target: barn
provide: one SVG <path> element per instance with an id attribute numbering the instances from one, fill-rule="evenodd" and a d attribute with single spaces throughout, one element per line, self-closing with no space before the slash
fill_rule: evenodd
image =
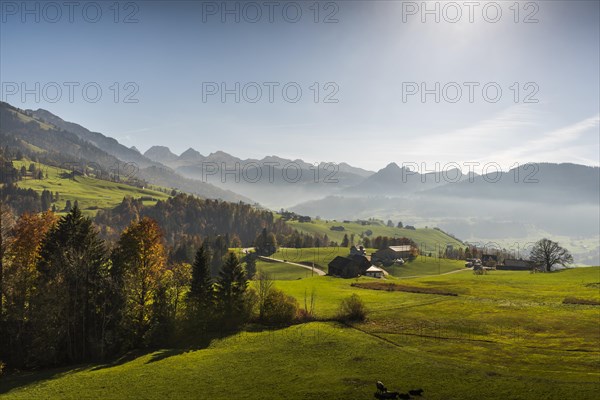
<path id="1" fill-rule="evenodd" d="M 371 265 L 370 261 L 365 256 L 359 255 L 354 255 L 346 257 L 336 256 L 328 265 L 328 275 L 341 277 L 344 278 L 352 278 L 360 275 L 364 275 Z"/>
<path id="2" fill-rule="evenodd" d="M 519 259 L 505 259 L 503 264 L 496 267 L 497 270 L 502 270 L 523 271 L 528 271 L 533 268 L 533 264 L 531 261 Z"/>
<path id="3" fill-rule="evenodd" d="M 390 246 L 386 248 L 379 250 L 372 255 L 372 262 L 380 262 L 386 265 L 391 265 L 395 260 L 402 259 L 406 259 L 410 257 L 413 247 L 410 245 L 401 245 L 397 246 Z"/>

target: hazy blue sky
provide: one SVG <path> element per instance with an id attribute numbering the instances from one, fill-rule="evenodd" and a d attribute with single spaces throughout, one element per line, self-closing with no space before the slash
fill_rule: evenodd
<path id="1" fill-rule="evenodd" d="M 239 23 L 234 14 L 221 15 L 222 2 L 169 2 L 147 1 L 121 2 L 116 15 L 113 1 L 81 2 L 72 12 L 59 0 L 57 8 L 40 1 L 26 4 L 33 14 L 27 14 L 21 2 L 0 1 L 0 68 L 2 99 L 20 108 L 43 108 L 143 151 L 152 145 L 167 145 L 177 154 L 192 146 L 204 155 L 219 149 L 244 158 L 276 155 L 313 161 L 341 161 L 376 170 L 391 162 L 437 162 L 494 161 L 507 168 L 515 162 L 544 161 L 599 165 L 600 19 L 599 1 L 560 1 L 520 2 L 482 2 L 470 12 L 465 3 L 428 2 L 429 10 L 438 6 L 440 21 L 436 23 L 434 14 L 422 14 L 421 2 L 361 1 L 318 2 L 318 17 L 313 1 L 265 6 L 263 0 L 248 7 L 242 2 L 229 2 L 226 7 L 239 10 Z M 229 89 L 256 81 L 262 89 L 262 98 L 253 104 L 240 93 L 240 103 L 230 93 L 222 103 L 220 94 L 202 97 L 205 82 L 225 83 Z M 440 103 L 430 93 L 422 103 L 420 94 L 408 96 L 412 81 L 432 89 L 440 82 Z M 95 104 L 83 98 L 82 85 L 96 81 L 103 95 Z M 296 90 L 288 86 L 288 101 L 283 97 L 282 86 L 292 81 L 303 90 L 297 103 L 290 102 Z M 39 103 L 32 94 L 15 93 L 14 83 L 35 90 L 36 81 L 40 83 Z M 71 103 L 65 82 L 79 82 Z M 125 103 L 125 96 L 137 86 L 136 103 Z M 277 82 L 272 103 L 265 82 Z M 324 103 L 325 96 L 336 90 L 337 103 Z M 450 82 L 458 82 L 463 98 L 452 104 L 457 87 Z M 475 82 L 473 102 L 469 102 L 469 88 L 463 82 Z M 62 96 L 54 103 L 55 89 L 53 81 L 62 87 Z M 314 82 L 319 82 L 319 102 L 314 103 Z M 255 98 L 255 87 L 248 85 L 246 98 Z M 495 87 L 502 88 L 502 96 L 494 103 Z M 488 84 L 488 101 L 483 97 L 482 86 Z M 115 103 L 115 82 L 119 82 L 120 92 Z M 298 22 L 292 23 L 299 8 L 302 12 Z M 525 103 L 527 94 L 537 103 Z M 520 99 L 513 98 L 518 85 Z M 257 19 L 256 4 L 263 14 Z M 497 4 L 503 13 L 496 18 Z M 87 94 L 94 97 L 93 86 Z M 96 18 L 97 7 L 103 14 Z"/>

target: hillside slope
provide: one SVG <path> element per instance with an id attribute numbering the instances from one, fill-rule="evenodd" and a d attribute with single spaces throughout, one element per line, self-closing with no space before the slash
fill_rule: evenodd
<path id="1" fill-rule="evenodd" d="M 582 268 L 558 273 L 532 275 L 525 272 L 496 271 L 482 277 L 468 272 L 416 279 L 391 279 L 396 283 L 413 287 L 443 289 L 459 295 L 449 296 L 362 289 L 350 286 L 355 280 L 320 277 L 275 282 L 277 288 L 301 301 L 307 294 L 316 293 L 316 313 L 319 318 L 330 318 L 338 312 L 340 301 L 355 292 L 362 298 L 370 312 L 367 323 L 340 324 L 333 322 L 316 322 L 277 329 L 253 329 L 214 340 L 203 346 L 192 348 L 175 348 L 132 354 L 111 362 L 9 376 L 0 383 L 0 396 L 7 399 L 90 399 L 107 398 L 182 399 L 202 397 L 212 399 L 372 399 L 376 381 L 381 380 L 392 390 L 424 389 L 424 399 L 583 399 L 596 399 L 599 387 L 597 364 L 597 310 L 592 306 L 562 304 L 563 299 L 575 292 L 586 299 L 599 300 L 597 285 L 599 268 Z M 361 278 L 359 282 L 371 282 L 375 280 Z"/>
<path id="2" fill-rule="evenodd" d="M 252 203 L 251 199 L 237 194 L 231 191 L 222 189 L 208 183 L 182 177 L 167 167 L 144 158 L 136 151 L 122 146 L 117 142 L 98 133 L 94 133 L 76 124 L 66 122 L 46 111 L 27 112 L 0 101 L 0 135 L 12 139 L 26 153 L 44 158 L 46 163 L 58 166 L 75 163 L 81 166 L 94 163 L 107 171 L 117 168 L 121 168 L 130 160 L 134 159 L 135 164 L 129 164 L 133 169 L 137 178 L 144 180 L 154 185 L 172 188 L 207 198 L 221 199 L 229 201 L 240 201 Z M 98 147 L 97 142 L 113 152 L 111 153 Z M 54 126 L 48 121 L 53 121 L 65 128 Z M 35 117 L 36 113 L 43 116 L 44 121 Z M 76 130 L 80 135 L 64 129 L 64 128 Z M 123 160 L 113 154 L 124 154 Z"/>
<path id="3" fill-rule="evenodd" d="M 77 176 L 73 177 L 71 171 L 62 168 L 36 163 L 36 167 L 46 173 L 44 179 L 38 179 L 26 178 L 18 182 L 18 186 L 25 189 L 32 189 L 39 193 L 46 189 L 54 193 L 59 193 L 59 200 L 52 203 L 59 212 L 65 208 L 68 199 L 72 204 L 77 200 L 80 207 L 84 213 L 90 215 L 95 214 L 98 209 L 111 208 L 121 203 L 123 197 L 129 196 L 135 198 L 141 198 L 145 205 L 153 205 L 159 200 L 166 200 L 170 196 L 164 192 L 150 188 L 142 188 L 103 179 L 97 179 L 91 176 Z M 16 168 L 29 165 L 31 161 L 24 160 L 12 162 Z"/>
<path id="4" fill-rule="evenodd" d="M 308 222 L 288 221 L 288 224 L 299 231 L 312 234 L 317 233 L 321 235 L 327 234 L 330 239 L 339 243 L 341 242 L 345 234 L 349 235 L 354 234 L 357 240 L 362 233 L 373 239 L 378 236 L 399 237 L 405 237 L 411 239 L 418 245 L 422 252 L 431 252 L 437 254 L 438 250 L 445 251 L 447 244 L 456 247 L 464 247 L 464 244 L 455 238 L 439 230 L 431 228 L 418 228 L 414 230 L 394 227 L 389 227 L 379 222 L 373 222 L 369 225 L 365 225 L 355 222 L 347 222 L 315 220 Z M 330 230 L 334 226 L 344 226 L 344 231 Z M 366 233 L 371 230 L 371 234 Z"/>

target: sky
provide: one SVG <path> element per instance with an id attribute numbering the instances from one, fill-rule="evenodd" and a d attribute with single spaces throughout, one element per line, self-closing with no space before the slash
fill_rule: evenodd
<path id="1" fill-rule="evenodd" d="M 434 169 L 436 164 L 497 163 L 504 169 L 527 162 L 569 162 L 597 166 L 600 162 L 600 61 L 600 5 L 599 1 L 479 2 L 397 1 L 196 2 L 188 1 L 80 1 L 70 7 L 64 2 L 28 2 L 0 0 L 0 99 L 22 109 L 43 109 L 144 151 L 154 145 L 168 146 L 176 155 L 191 147 L 205 155 L 221 150 L 242 158 L 261 158 L 272 155 L 312 162 L 341 162 L 376 171 L 391 162 L 418 164 L 424 170 Z"/>

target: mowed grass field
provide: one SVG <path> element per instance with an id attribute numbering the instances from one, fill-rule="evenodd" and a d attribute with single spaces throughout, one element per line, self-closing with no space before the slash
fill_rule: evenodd
<path id="1" fill-rule="evenodd" d="M 563 305 L 564 297 L 573 297 L 600 301 L 600 267 L 568 270 L 549 274 L 505 271 L 494 271 L 480 277 L 467 270 L 446 275 L 407 279 L 392 278 L 387 281 L 418 287 L 441 289 L 459 295 L 451 296 L 369 290 L 350 286 L 355 282 L 374 282 L 366 278 L 348 280 L 326 277 L 276 281 L 275 286 L 296 297 L 302 305 L 305 292 L 316 294 L 316 315 L 324 321 L 273 330 L 250 330 L 214 342 L 204 349 L 165 349 L 113 364 L 83 365 L 73 368 L 10 376 L 0 383 L 0 397 L 8 399 L 174 399 L 191 398 L 214 399 L 372 399 L 376 380 L 381 380 L 392 390 L 425 389 L 423 399 L 596 399 L 600 391 L 600 306 Z M 341 300 L 353 293 L 359 294 L 371 312 L 366 322 L 347 326 L 325 320 L 335 315 Z"/>
<path id="2" fill-rule="evenodd" d="M 341 247 L 336 247 L 304 248 L 280 248 L 272 255 L 269 257 L 279 260 L 303 264 L 310 266 L 314 263 L 315 267 L 327 272 L 328 269 L 328 265 L 335 257 L 340 256 L 344 257 L 349 255 L 350 251 L 348 247 Z M 370 254 L 376 251 L 376 249 L 366 249 L 367 254 Z"/>
<path id="3" fill-rule="evenodd" d="M 329 263 L 337 256 L 345 257 L 349 255 L 349 248 L 337 247 L 325 247 L 323 248 L 280 248 L 270 257 L 277 260 L 292 262 L 310 266 L 314 263 L 315 267 L 327 272 Z M 398 277 L 409 277 L 427 275 L 438 275 L 465 268 L 465 261 L 445 259 L 436 257 L 419 256 L 414 260 L 401 265 L 395 265 L 383 268 L 392 275 Z M 310 276 L 310 271 L 291 265 L 279 263 L 267 263 L 263 261 L 259 261 L 257 267 L 260 271 L 261 267 L 267 272 L 271 274 L 284 273 L 291 273 L 290 277 L 284 278 L 279 278 L 275 277 L 272 279 L 297 279 Z M 378 250 L 375 249 L 366 249 L 367 254 L 370 255 Z M 242 255 L 241 249 L 236 249 L 239 255 Z M 298 273 L 294 274 L 294 270 L 299 270 Z M 309 273 L 307 276 L 305 272 Z"/>
<path id="4" fill-rule="evenodd" d="M 415 260 L 406 262 L 402 265 L 395 265 L 388 267 L 382 267 L 393 276 L 398 277 L 410 277 L 432 275 L 438 275 L 465 269 L 465 261 L 461 260 L 453 260 L 436 257 L 418 256 Z"/>
<path id="5" fill-rule="evenodd" d="M 42 170 L 45 178 L 47 172 L 48 177 L 40 180 L 27 178 L 17 182 L 18 186 L 25 189 L 32 189 L 40 193 L 44 190 L 48 190 L 54 193 L 59 192 L 60 198 L 58 202 L 54 203 L 59 211 L 64 209 L 67 199 L 73 203 L 76 199 L 80 207 L 86 214 L 95 214 L 96 209 L 112 208 L 121 203 L 123 197 L 128 196 L 136 198 L 145 197 L 155 199 L 144 201 L 144 205 L 153 205 L 158 200 L 166 200 L 169 195 L 159 191 L 139 188 L 121 183 L 97 179 L 85 176 L 77 176 L 73 179 L 67 178 L 68 170 L 36 163 L 36 167 Z M 23 165 L 28 168 L 31 162 L 23 159 L 23 161 L 14 161 L 13 165 L 18 169 Z"/>
<path id="6" fill-rule="evenodd" d="M 341 243 L 345 233 L 350 237 L 354 232 L 355 236 L 355 241 L 359 239 L 361 233 L 371 230 L 372 234 L 368 237 L 372 239 L 378 236 L 397 237 L 405 237 L 413 240 L 417 245 L 423 254 L 430 252 L 437 254 L 439 250 L 444 251 L 447 245 L 451 245 L 455 248 L 462 247 L 466 247 L 461 242 L 439 230 L 431 228 L 418 228 L 414 230 L 394 227 L 390 227 L 375 221 L 370 225 L 365 225 L 355 222 L 346 223 L 339 221 L 312 220 L 311 222 L 301 223 L 297 221 L 287 221 L 288 224 L 299 231 L 313 234 L 328 235 L 329 239 Z M 336 231 L 329 229 L 333 226 L 343 226 L 345 231 Z"/>
<path id="7" fill-rule="evenodd" d="M 296 280 L 311 277 L 312 273 L 310 270 L 297 266 L 284 263 L 283 262 L 258 260 L 257 263 L 257 271 L 267 274 L 272 280 Z"/>

